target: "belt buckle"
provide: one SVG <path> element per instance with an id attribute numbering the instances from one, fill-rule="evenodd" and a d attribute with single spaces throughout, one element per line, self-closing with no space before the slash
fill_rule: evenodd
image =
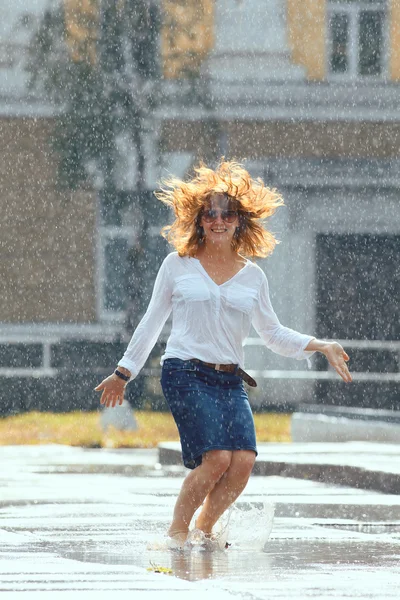
<path id="1" fill-rule="evenodd" d="M 219 371 L 220 369 L 220 364 L 215 364 L 215 370 Z"/>

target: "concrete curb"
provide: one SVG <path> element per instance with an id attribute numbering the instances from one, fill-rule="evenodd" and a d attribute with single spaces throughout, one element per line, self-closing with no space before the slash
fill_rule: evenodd
<path id="1" fill-rule="evenodd" d="M 293 442 L 333 442 L 362 441 L 386 443 L 400 443 L 400 411 L 394 411 L 336 406 L 302 405 L 292 414 L 291 427 L 291 438 Z"/>
<path id="2" fill-rule="evenodd" d="M 305 455 L 303 451 L 305 444 L 297 444 L 283 445 L 281 455 L 276 451 L 277 444 L 264 445 L 255 464 L 252 475 L 259 476 L 278 476 L 303 479 L 367 490 L 372 490 L 392 494 L 400 494 L 400 472 L 396 473 L 399 463 L 400 445 L 397 452 L 393 452 L 393 445 L 387 455 L 385 451 L 387 444 L 376 444 L 366 442 L 362 444 L 337 443 L 337 454 L 331 448 L 334 444 L 307 444 L 310 449 Z M 163 465 L 182 465 L 180 445 L 177 441 L 159 444 L 158 449 L 159 462 Z M 385 470 L 368 466 L 369 457 L 379 458 L 379 452 L 383 455 L 381 460 L 385 460 Z M 357 461 L 361 464 L 345 464 L 343 458 L 347 454 L 353 463 Z M 327 447 L 326 457 L 330 456 L 328 461 L 324 462 L 324 453 L 321 447 Z M 264 453 L 269 446 L 272 450 L 271 455 L 267 458 Z M 388 467 L 388 461 L 393 463 L 393 472 Z M 313 448 L 315 448 L 315 457 L 313 461 Z M 357 447 L 359 453 L 357 457 Z"/>
<path id="3" fill-rule="evenodd" d="M 302 464 L 294 462 L 286 462 L 258 461 L 254 467 L 253 474 L 255 475 L 288 477 L 304 479 L 330 484 L 346 486 L 361 489 L 379 491 L 385 493 L 396 494 L 400 494 L 400 475 L 370 470 L 364 468 L 345 465 L 317 464 L 310 463 Z"/>

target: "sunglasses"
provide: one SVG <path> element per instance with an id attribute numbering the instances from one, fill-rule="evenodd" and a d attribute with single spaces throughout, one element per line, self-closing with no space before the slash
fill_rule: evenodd
<path id="1" fill-rule="evenodd" d="M 202 212 L 202 217 L 206 223 L 211 223 L 217 219 L 218 215 L 220 215 L 222 220 L 227 223 L 233 223 L 238 215 L 238 212 L 233 210 L 221 210 L 209 209 Z"/>

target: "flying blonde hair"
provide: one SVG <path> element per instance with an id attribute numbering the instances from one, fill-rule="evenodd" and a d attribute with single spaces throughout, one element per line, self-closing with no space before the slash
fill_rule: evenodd
<path id="1" fill-rule="evenodd" d="M 214 171 L 202 162 L 194 170 L 195 176 L 187 182 L 175 177 L 171 177 L 162 181 L 162 187 L 155 194 L 158 199 L 173 209 L 175 219 L 172 225 L 164 226 L 161 233 L 175 248 L 180 256 L 194 256 L 203 241 L 200 224 L 201 212 L 210 201 L 211 195 L 217 193 L 227 195 L 234 209 L 239 212 L 239 226 L 232 241 L 232 246 L 235 251 L 247 257 L 265 257 L 271 254 L 278 241 L 271 232 L 265 228 L 263 220 L 271 216 L 279 206 L 284 204 L 282 197 L 275 189 L 268 188 L 260 178 L 254 180 L 241 164 L 235 161 L 226 161 L 222 158 Z"/>

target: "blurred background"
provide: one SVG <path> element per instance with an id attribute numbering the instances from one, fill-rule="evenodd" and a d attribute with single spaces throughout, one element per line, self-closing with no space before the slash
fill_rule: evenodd
<path id="1" fill-rule="evenodd" d="M 222 156 L 244 162 L 250 172 L 281 192 L 286 202 L 270 223 L 280 242 L 271 258 L 257 261 L 269 277 L 273 305 L 283 325 L 320 337 L 341 340 L 351 357 L 354 384 L 346 387 L 318 356 L 311 366 L 272 354 L 252 335 L 246 344 L 246 367 L 255 373 L 260 386 L 249 392 L 254 410 L 290 410 L 303 403 L 397 410 L 399 397 L 400 365 L 400 0 L 16 0 L 0 3 L 0 278 L 0 412 L 3 416 L 30 411 L 98 410 L 99 397 L 92 389 L 115 367 L 147 305 L 157 269 L 170 249 L 158 232 L 172 217 L 153 195 L 163 177 L 173 174 L 184 178 L 200 158 L 213 165 Z M 159 362 L 168 332 L 168 324 L 139 377 L 127 387 L 127 397 L 132 407 L 166 410 L 159 383 Z"/>

